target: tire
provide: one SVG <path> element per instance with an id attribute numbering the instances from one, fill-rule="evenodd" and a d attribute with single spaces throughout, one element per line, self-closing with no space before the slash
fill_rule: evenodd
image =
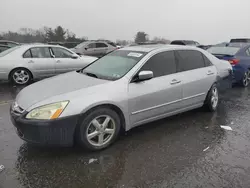
<path id="1" fill-rule="evenodd" d="M 250 71 L 249 70 L 245 72 L 244 75 L 243 80 L 242 78 L 241 85 L 244 87 L 248 87 L 248 86 L 250 82 Z"/>
<path id="2" fill-rule="evenodd" d="M 95 109 L 86 115 L 77 127 L 75 136 L 76 134 L 77 141 L 81 146 L 90 150 L 95 151 L 107 148 L 109 146 L 115 141 L 119 134 L 121 127 L 121 121 L 119 115 L 114 111 L 108 108 L 101 107 L 103 108 L 99 108 Z M 105 121 L 109 123 L 105 124 Z"/>
<path id="3" fill-rule="evenodd" d="M 219 100 L 219 92 L 216 84 L 213 84 L 208 93 L 206 99 L 204 106 L 206 109 L 207 110 L 211 112 L 217 111 L 216 110 L 218 106 Z"/>
<path id="4" fill-rule="evenodd" d="M 18 68 L 16 69 L 15 69 L 11 72 L 10 77 L 10 81 L 15 84 L 18 85 L 23 85 L 27 84 L 31 81 L 32 77 L 32 76 L 30 72 L 30 71 L 24 68 Z"/>

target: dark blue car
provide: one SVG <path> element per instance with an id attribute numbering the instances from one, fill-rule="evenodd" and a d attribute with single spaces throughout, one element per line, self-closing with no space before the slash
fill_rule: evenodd
<path id="1" fill-rule="evenodd" d="M 243 46 L 233 46 L 235 47 L 230 46 L 222 47 L 218 46 L 214 46 L 208 49 L 207 51 L 211 53 L 217 57 L 217 58 L 229 61 L 233 68 L 233 70 L 234 82 L 238 83 L 245 87 L 247 87 L 249 85 L 250 81 L 250 45 L 247 45 Z"/>

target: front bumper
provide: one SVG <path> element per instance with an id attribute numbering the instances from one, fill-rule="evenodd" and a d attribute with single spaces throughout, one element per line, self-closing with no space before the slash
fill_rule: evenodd
<path id="1" fill-rule="evenodd" d="M 60 118 L 55 120 L 32 120 L 24 119 L 28 112 L 25 112 L 20 115 L 13 111 L 11 106 L 10 113 L 11 120 L 15 127 L 17 133 L 20 138 L 29 143 L 41 145 L 46 146 L 72 146 L 74 143 L 74 136 L 75 130 L 77 123 L 78 116 L 72 116 L 64 118 Z"/>

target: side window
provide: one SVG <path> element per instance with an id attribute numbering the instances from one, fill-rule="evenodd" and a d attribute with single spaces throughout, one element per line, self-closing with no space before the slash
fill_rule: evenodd
<path id="1" fill-rule="evenodd" d="M 89 49 L 93 48 L 96 48 L 96 43 L 92 43 L 88 44 L 87 48 L 91 48 Z"/>
<path id="2" fill-rule="evenodd" d="M 246 55 L 249 56 L 250 56 L 250 49 L 249 47 L 246 51 Z"/>
<path id="3" fill-rule="evenodd" d="M 186 71 L 201 68 L 205 66 L 205 65 L 202 54 L 198 51 L 192 50 L 177 50 L 176 52 L 176 56 L 177 62 L 178 72 Z"/>
<path id="4" fill-rule="evenodd" d="M 71 58 L 72 57 L 72 53 L 67 50 L 62 48 L 52 47 L 53 55 L 54 53 L 55 58 Z"/>
<path id="5" fill-rule="evenodd" d="M 171 74 L 174 73 L 176 73 L 176 66 L 174 52 L 172 51 L 167 51 L 165 52 L 161 52 L 155 55 L 148 60 L 143 66 L 140 71 L 147 70 L 152 71 L 154 75 L 154 77 L 158 77 Z"/>
<path id="6" fill-rule="evenodd" d="M 51 56 L 49 48 L 45 47 L 34 47 L 36 48 L 32 48 L 30 49 L 32 58 L 51 58 Z"/>
<path id="7" fill-rule="evenodd" d="M 96 43 L 96 48 L 103 48 L 108 47 L 105 43 Z"/>
<path id="8" fill-rule="evenodd" d="M 30 49 L 28 50 L 23 54 L 23 58 L 32 58 Z"/>
<path id="9" fill-rule="evenodd" d="M 213 65 L 209 59 L 204 55 L 203 56 L 204 62 L 206 67 L 211 66 Z"/>

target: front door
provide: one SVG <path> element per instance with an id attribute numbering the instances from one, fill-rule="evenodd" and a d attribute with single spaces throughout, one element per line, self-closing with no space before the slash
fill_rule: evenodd
<path id="1" fill-rule="evenodd" d="M 30 70 L 31 70 L 35 77 L 39 77 L 39 78 L 43 77 L 47 77 L 55 75 L 55 62 L 51 55 L 50 51 L 48 47 L 35 47 L 26 51 L 23 56 L 24 60 L 26 61 Z"/>
<path id="2" fill-rule="evenodd" d="M 176 74 L 176 66 L 174 52 L 172 51 L 167 51 L 165 52 L 161 52 L 151 57 L 142 67 L 139 72 L 144 70 L 153 71 L 154 77 L 150 80 L 136 83 L 130 83 L 128 92 L 129 94 L 129 106 L 130 118 L 131 124 L 135 126 L 142 123 L 161 117 L 167 114 L 177 110 L 181 108 L 182 90 L 182 84 L 180 80 Z"/>
<path id="3" fill-rule="evenodd" d="M 202 105 L 204 102 L 207 94 L 212 85 L 216 79 L 216 67 L 211 64 L 207 64 L 205 61 L 204 56 L 205 55 L 200 52 L 196 50 L 177 50 L 179 51 L 175 51 L 177 62 L 178 71 L 183 84 L 183 104 L 184 108 L 188 108 L 197 105 Z"/>
<path id="4" fill-rule="evenodd" d="M 72 58 L 73 53 L 64 48 L 58 47 L 52 47 L 51 49 L 54 56 L 55 66 L 55 70 L 56 74 L 59 74 L 68 72 L 80 69 L 87 65 L 79 58 L 75 59 Z"/>
<path id="5" fill-rule="evenodd" d="M 91 43 L 86 46 L 85 46 L 83 50 L 84 50 L 84 55 L 95 56 L 96 52 L 96 43 L 92 42 L 94 43 Z"/>

